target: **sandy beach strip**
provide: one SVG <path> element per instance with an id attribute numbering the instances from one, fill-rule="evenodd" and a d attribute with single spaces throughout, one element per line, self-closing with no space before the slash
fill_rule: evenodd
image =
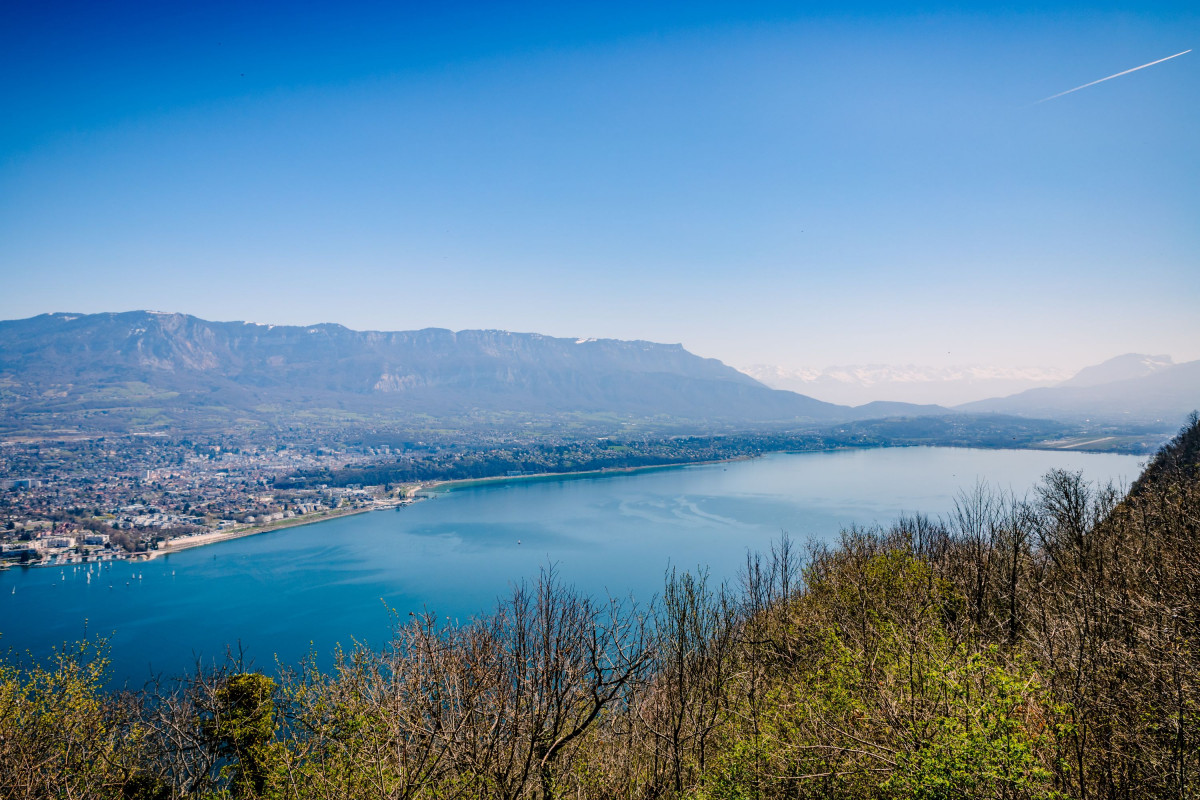
<path id="1" fill-rule="evenodd" d="M 151 558 L 196 547 L 227 541 L 272 531 L 313 524 L 342 517 L 397 507 L 398 503 L 390 503 L 358 508 L 340 510 L 334 509 L 272 522 L 263 526 L 256 526 L 168 539 L 162 548 L 148 552 Z"/>
<path id="2" fill-rule="evenodd" d="M 668 464 L 648 465 L 568 472 L 549 472 L 512 476 L 507 475 L 478 478 L 421 482 L 407 489 L 402 500 L 388 501 L 368 507 L 339 510 L 330 510 L 273 522 L 263 526 L 257 526 L 169 539 L 163 547 L 137 556 L 151 558 L 185 550 L 267 532 L 317 523 L 346 516 L 401 507 L 428 497 L 424 492 L 441 493 L 475 486 L 512 482 L 572 479 L 621 475 L 691 466 L 718 464 L 750 459 L 755 456 L 740 456 L 735 458 Z"/>
<path id="3" fill-rule="evenodd" d="M 432 491 L 449 491 L 481 485 L 497 484 L 508 482 L 538 482 L 559 479 L 574 479 L 615 476 L 695 466 L 721 464 L 753 459 L 759 456 L 745 455 L 731 458 L 626 467 L 616 467 L 582 471 L 534 473 L 519 475 L 492 476 L 480 478 L 458 479 L 426 482 L 419 485 L 410 496 L 417 497 L 421 492 Z"/>

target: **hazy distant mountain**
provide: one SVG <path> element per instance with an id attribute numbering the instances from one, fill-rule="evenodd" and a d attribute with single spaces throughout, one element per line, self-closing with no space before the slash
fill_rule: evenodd
<path id="1" fill-rule="evenodd" d="M 1166 355 L 1153 356 L 1131 353 L 1115 357 L 1097 365 L 1086 367 L 1069 379 L 1057 385 L 1067 387 L 1085 387 L 1096 386 L 1123 380 L 1130 380 L 1145 377 L 1175 365 L 1172 358 Z"/>
<path id="2" fill-rule="evenodd" d="M 876 401 L 850 408 L 845 418 L 851 420 L 874 420 L 896 418 L 954 416 L 954 412 L 942 406 L 934 404 L 918 404 L 882 401 Z"/>
<path id="3" fill-rule="evenodd" d="M 196 408 L 219 420 L 225 409 L 250 414 L 271 414 L 273 410 L 336 409 L 341 413 L 455 415 L 478 413 L 594 413 L 701 420 L 761 421 L 832 420 L 859 418 L 852 410 L 766 386 L 716 360 L 697 357 L 677 345 L 632 341 L 557 338 L 533 334 L 488 330 L 454 332 L 440 329 L 394 332 L 361 332 L 330 323 L 301 327 L 232 322 L 210 322 L 186 315 L 139 311 L 95 315 L 53 314 L 0 323 L 0 404 L 10 428 L 17 415 L 45 417 L 71 412 L 75 419 L 97 420 L 111 409 L 169 410 L 177 422 Z"/>
<path id="4" fill-rule="evenodd" d="M 1200 407 L 1200 360 L 1175 365 L 1169 357 L 1128 354 L 1082 370 L 1074 377 L 1058 386 L 1030 390 L 1013 395 L 959 405 L 956 410 L 974 413 L 989 412 L 1065 420 L 1093 419 L 1128 422 L 1162 421 L 1169 425 L 1180 425 L 1188 413 Z"/>
<path id="5" fill-rule="evenodd" d="M 923 367 L 919 366 L 858 365 L 829 367 L 822 369 L 790 369 L 756 364 L 741 371 L 771 387 L 798 392 L 832 403 L 858 405 L 876 401 L 888 401 L 922 404 L 936 403 L 945 406 L 1010 394 L 1036 387 L 1053 385 L 1070 377 L 1071 371 L 1045 367 L 1010 368 L 986 366 Z"/>

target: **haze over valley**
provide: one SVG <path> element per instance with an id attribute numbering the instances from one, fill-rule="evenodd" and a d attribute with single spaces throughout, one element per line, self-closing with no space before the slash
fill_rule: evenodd
<path id="1" fill-rule="evenodd" d="M 792 369 L 760 364 L 742 368 L 742 371 L 771 387 L 799 392 L 830 402 L 854 405 L 881 400 L 950 406 L 971 401 L 1011 394 L 1032 388 L 1054 385 L 1072 377 L 1071 369 L 1050 367 L 951 366 L 943 367 L 874 364 Z"/>
<path id="2" fill-rule="evenodd" d="M 1175 416 L 1200 393 L 1196 362 L 1176 364 L 1170 356 L 1128 353 L 1076 371 L 1051 368 L 956 367 L 940 368 L 905 366 L 830 367 L 823 370 L 789 370 L 760 366 L 742 370 L 770 387 L 801 392 L 833 402 L 861 403 L 886 400 L 940 405 L 967 412 L 1016 413 L 1025 416 L 1122 419 L 1137 421 Z"/>

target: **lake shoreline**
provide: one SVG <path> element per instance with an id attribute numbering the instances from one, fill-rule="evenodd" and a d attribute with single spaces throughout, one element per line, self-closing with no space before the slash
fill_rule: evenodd
<path id="1" fill-rule="evenodd" d="M 423 482 L 417 484 L 405 493 L 404 498 L 398 501 L 386 501 L 370 507 L 327 511 L 313 517 L 295 518 L 256 528 L 198 535 L 182 541 L 124 560 L 148 560 L 172 553 L 274 531 L 303 526 L 364 513 L 401 508 L 444 493 L 469 488 L 509 482 L 537 482 L 558 479 L 578 479 L 635 474 L 659 470 L 744 461 L 762 457 L 756 455 L 682 463 L 660 464 L 566 472 L 551 472 Z"/>
<path id="2" fill-rule="evenodd" d="M 626 475 L 660 470 L 745 461 L 761 457 L 761 455 L 745 455 L 722 459 L 716 459 L 675 463 L 644 465 L 633 467 L 616 467 L 576 471 L 535 473 L 437 481 L 433 481 L 421 484 L 410 496 L 417 497 L 422 492 L 434 492 L 435 494 L 483 485 L 526 482 L 540 482 L 559 478 L 570 479 L 579 479 Z"/>
<path id="3" fill-rule="evenodd" d="M 198 547 L 221 543 L 264 533 L 309 525 L 370 512 L 402 508 L 447 492 L 505 482 L 538 482 L 561 478 L 569 480 L 634 474 L 660 470 L 750 460 L 761 456 L 739 456 L 732 458 L 690 462 L 567 472 L 550 472 L 424 482 L 419 483 L 406 492 L 401 500 L 385 501 L 369 507 L 327 511 L 312 515 L 272 523 L 266 526 L 196 535 L 167 545 L 159 549 L 135 554 L 121 560 L 149 560 Z M 37 566 L 65 566 L 55 564 Z"/>
<path id="4" fill-rule="evenodd" d="M 158 549 L 128 554 L 103 560 L 131 561 L 148 561 L 179 552 L 265 533 L 309 525 L 370 512 L 397 509 L 452 491 L 507 482 L 538 482 L 562 478 L 567 480 L 635 474 L 659 470 L 750 460 L 761 456 L 740 456 L 732 458 L 668 464 L 660 464 L 566 472 L 550 472 L 422 482 L 416 484 L 406 491 L 402 499 L 383 501 L 369 507 L 360 507 L 342 510 L 334 509 L 254 527 L 200 534 L 171 541 Z M 64 567 L 70 565 L 63 563 L 36 563 L 23 565 L 29 567 Z"/>
<path id="5" fill-rule="evenodd" d="M 358 507 L 344 510 L 336 509 L 274 522 L 264 526 L 201 534 L 168 544 L 160 549 L 131 554 L 114 560 L 141 561 L 150 560 L 173 553 L 275 531 L 314 524 L 340 518 L 376 511 L 396 509 L 447 493 L 481 486 L 583 479 L 636 474 L 694 466 L 703 466 L 752 460 L 776 453 L 820 453 L 867 449 L 887 449 L 892 446 L 885 445 L 881 448 L 832 447 L 819 450 L 777 451 L 708 460 L 560 472 L 550 472 L 417 482 L 406 490 L 400 499 L 382 501 L 369 507 Z M 981 449 L 1095 452 L 1071 443 L 1060 447 L 966 448 Z M 64 564 L 33 564 L 29 566 L 67 566 Z"/>
<path id="6" fill-rule="evenodd" d="M 573 480 L 600 477 L 628 475 L 687 467 L 739 462 L 760 458 L 761 454 L 691 462 L 643 465 L 634 467 L 619 467 L 567 472 L 549 472 L 423 482 L 418 483 L 406 491 L 401 499 L 384 501 L 370 507 L 361 507 L 343 510 L 335 509 L 275 522 L 262 526 L 202 534 L 171 541 L 158 549 L 107 559 L 134 562 L 151 560 L 203 546 L 213 545 L 270 532 L 305 526 L 370 512 L 402 508 L 444 493 L 482 486 L 524 482 L 540 482 L 557 479 Z M 64 563 L 39 563 L 22 566 L 37 567 L 66 567 Z"/>
<path id="7" fill-rule="evenodd" d="M 381 504 L 376 506 L 341 510 L 335 509 L 314 514 L 271 523 L 265 526 L 221 532 L 216 532 L 189 537 L 148 553 L 150 559 L 172 553 L 269 532 L 308 525 L 339 518 L 396 507 L 397 503 L 387 505 Z"/>

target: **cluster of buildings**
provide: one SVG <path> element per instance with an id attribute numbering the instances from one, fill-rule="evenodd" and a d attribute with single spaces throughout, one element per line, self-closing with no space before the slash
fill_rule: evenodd
<path id="1" fill-rule="evenodd" d="M 301 470 L 334 470 L 379 458 L 377 448 L 345 452 L 318 447 L 240 446 L 221 441 L 200 443 L 157 437 L 122 436 L 114 437 L 0 442 L 0 563 L 54 563 L 130 556 L 156 549 L 171 539 L 273 523 L 335 509 L 364 508 L 387 499 L 383 491 L 352 488 L 279 489 L 273 486 L 277 478 Z"/>
<path id="2" fill-rule="evenodd" d="M 429 441 L 400 441 L 397 435 L 375 430 L 353 431 L 341 428 L 324 432 L 289 429 L 276 432 L 243 433 L 241 438 L 214 436 L 201 440 L 155 434 L 28 436 L 0 442 L 0 564 L 136 556 L 198 536 L 277 524 L 299 517 L 401 504 L 414 484 L 429 481 L 621 468 L 712 460 L 758 454 L 765 443 L 762 436 L 639 436 L 614 440 L 606 436 L 566 436 L 538 429 L 518 438 L 487 430 L 454 433 Z"/>
<path id="3" fill-rule="evenodd" d="M 63 523 L 46 525 L 44 521 L 39 520 L 30 525 L 22 525 L 5 531 L 6 535 L 0 541 L 0 563 L 67 563 L 86 560 L 102 560 L 123 555 L 119 550 L 114 550 L 110 534 L 95 531 Z"/>

